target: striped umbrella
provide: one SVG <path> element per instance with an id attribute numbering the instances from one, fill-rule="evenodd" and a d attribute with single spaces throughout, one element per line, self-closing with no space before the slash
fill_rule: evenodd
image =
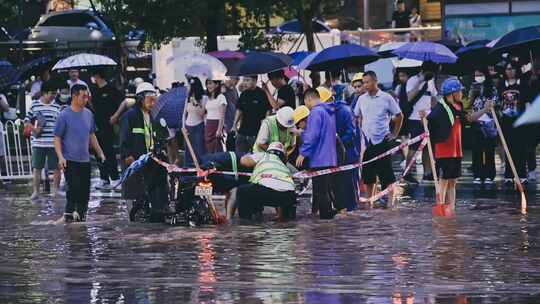
<path id="1" fill-rule="evenodd" d="M 60 70 L 75 69 L 89 67 L 107 67 L 116 66 L 117 64 L 115 61 L 108 57 L 102 55 L 82 53 L 75 55 L 60 60 L 56 64 L 51 70 Z"/>

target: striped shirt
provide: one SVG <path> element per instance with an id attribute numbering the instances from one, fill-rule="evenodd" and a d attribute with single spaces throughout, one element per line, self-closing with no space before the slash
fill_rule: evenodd
<path id="1" fill-rule="evenodd" d="M 37 119 L 37 116 L 40 115 L 45 118 L 45 124 L 41 133 L 39 137 L 32 136 L 31 141 L 32 147 L 54 148 L 54 130 L 56 122 L 58 116 L 61 111 L 61 106 L 54 102 L 54 101 L 49 104 L 45 104 L 39 99 L 37 100 L 34 100 L 29 110 L 26 115 L 25 122 L 35 123 L 31 120 Z"/>

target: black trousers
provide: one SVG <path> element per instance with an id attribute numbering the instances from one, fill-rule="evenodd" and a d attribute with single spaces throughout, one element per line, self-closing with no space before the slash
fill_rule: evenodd
<path id="1" fill-rule="evenodd" d="M 526 163 L 526 150 L 527 142 L 523 136 L 525 134 L 521 128 L 514 129 L 511 125 L 509 126 L 503 126 L 503 133 L 507 142 L 509 151 L 511 155 L 515 165 L 517 173 L 520 178 L 527 178 Z M 510 165 L 507 158 L 505 158 L 505 169 L 504 178 L 513 178 L 513 173 Z"/>
<path id="2" fill-rule="evenodd" d="M 66 197 L 67 201 L 65 209 L 65 213 L 71 214 L 76 210 L 82 218 L 85 219 L 90 195 L 90 177 L 91 171 L 90 162 L 81 162 L 67 161 L 67 166 L 64 173 L 67 185 Z"/>
<path id="3" fill-rule="evenodd" d="M 313 190 L 313 194 L 312 213 L 316 213 L 319 212 L 321 219 L 328 219 L 333 218 L 333 206 L 337 209 L 344 209 L 345 201 L 337 202 L 335 192 L 336 178 L 336 174 L 326 174 L 328 175 L 317 176 L 312 178 Z M 325 169 L 323 168 L 318 168 L 314 170 Z"/>
<path id="4" fill-rule="evenodd" d="M 101 147 L 105 155 L 106 159 L 105 163 L 99 163 L 100 178 L 103 180 L 116 180 L 119 178 L 118 165 L 115 151 L 114 150 L 114 134 L 111 128 L 110 133 L 106 131 L 96 133 L 96 136 Z"/>
<path id="5" fill-rule="evenodd" d="M 495 152 L 496 140 L 495 138 L 489 139 L 484 138 L 479 130 L 475 130 L 475 135 L 472 150 L 472 158 L 473 174 L 474 178 L 486 179 L 487 178 L 494 179 L 496 175 L 495 162 Z"/>
<path id="6" fill-rule="evenodd" d="M 284 217 L 288 219 L 294 218 L 294 210 L 296 203 L 296 195 L 294 191 L 277 191 L 258 184 L 249 183 L 244 185 L 239 186 L 237 192 L 239 217 L 245 219 L 252 219 L 252 215 L 263 210 L 264 206 L 279 207 L 283 207 Z"/>

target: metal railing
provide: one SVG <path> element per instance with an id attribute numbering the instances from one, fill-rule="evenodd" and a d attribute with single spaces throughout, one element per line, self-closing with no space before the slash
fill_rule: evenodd
<path id="1" fill-rule="evenodd" d="M 32 177 L 31 151 L 30 140 L 25 138 L 23 134 L 24 125 L 20 119 L 13 121 L 8 121 L 4 123 L 4 128 L 0 130 L 0 134 L 1 138 L 4 142 L 3 149 L 4 149 L 2 164 L 4 170 L 0 170 L 0 180 L 31 179 Z"/>
<path id="2" fill-rule="evenodd" d="M 356 43 L 364 46 L 371 47 L 389 42 L 406 42 L 414 39 L 419 40 L 440 40 L 442 35 L 441 30 L 441 26 L 427 26 L 425 27 L 401 28 L 375 29 L 351 31 L 343 31 L 342 37 L 350 42 Z"/>

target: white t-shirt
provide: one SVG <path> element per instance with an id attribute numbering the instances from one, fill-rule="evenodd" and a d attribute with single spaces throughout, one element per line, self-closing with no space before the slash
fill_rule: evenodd
<path id="1" fill-rule="evenodd" d="M 268 188 L 278 191 L 282 192 L 289 191 L 294 191 L 295 189 L 294 185 L 278 179 L 264 177 L 260 180 L 259 184 Z M 258 164 L 263 158 L 266 153 L 262 152 L 260 153 L 255 153 L 250 155 L 249 157 Z"/>
<path id="2" fill-rule="evenodd" d="M 225 111 L 222 107 L 227 105 L 227 102 L 225 97 L 223 94 L 219 94 L 216 99 L 210 99 L 209 97 L 205 105 L 206 112 L 206 119 L 213 120 L 219 120 L 224 118 L 224 115 Z"/>
<path id="3" fill-rule="evenodd" d="M 185 115 L 184 113 L 185 121 L 185 126 L 193 127 L 198 125 L 204 121 L 205 105 L 207 101 L 207 97 L 203 96 L 200 103 L 197 104 L 197 106 L 194 105 L 196 102 L 193 97 L 189 97 L 191 98 L 190 102 L 186 102 L 184 109 Z"/>
<path id="4" fill-rule="evenodd" d="M 433 79 L 428 81 L 427 90 L 423 96 L 417 101 L 413 108 L 413 110 L 409 118 L 411 120 L 421 120 L 419 115 L 419 111 L 424 110 L 428 115 L 431 110 L 431 97 L 435 97 L 439 94 L 436 89 L 435 83 Z M 407 93 L 411 92 L 418 84 L 420 81 L 418 74 L 408 79 L 406 89 Z M 418 90 L 422 89 L 422 84 Z"/>

